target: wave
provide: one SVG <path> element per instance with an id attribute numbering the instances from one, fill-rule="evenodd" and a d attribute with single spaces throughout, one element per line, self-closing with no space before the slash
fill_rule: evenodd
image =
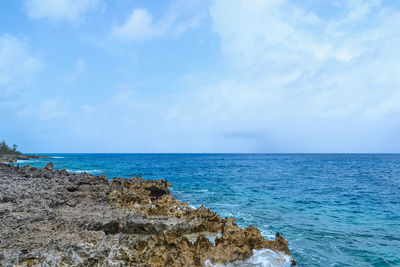
<path id="1" fill-rule="evenodd" d="M 260 229 L 261 233 L 262 236 L 268 240 L 273 240 L 275 239 L 275 235 L 272 231 L 263 229 Z"/>
<path id="2" fill-rule="evenodd" d="M 34 160 L 22 160 L 20 159 L 15 162 L 16 163 L 18 164 L 19 163 L 27 163 L 34 162 Z"/>
<path id="3" fill-rule="evenodd" d="M 226 265 L 213 265 L 208 259 L 205 263 L 205 265 L 211 267 L 237 267 L 241 266 L 246 267 L 251 267 L 255 266 L 264 267 L 288 267 L 292 266 L 289 256 L 281 252 L 276 252 L 272 250 L 268 249 L 262 249 L 260 250 L 253 250 L 253 256 L 246 260 Z"/>
<path id="4" fill-rule="evenodd" d="M 202 189 L 198 190 L 195 190 L 195 192 L 207 192 L 210 190 L 208 189 Z"/>
<path id="5" fill-rule="evenodd" d="M 54 157 L 50 157 L 56 159 L 61 159 L 65 157 L 57 156 L 52 156 Z"/>
<path id="6" fill-rule="evenodd" d="M 292 266 L 292 264 L 289 256 L 281 252 L 276 252 L 272 250 L 268 249 L 263 249 L 259 250 L 255 250 L 253 251 L 254 255 L 252 257 L 245 261 L 251 264 L 247 266 L 254 266 L 270 267 L 275 266 L 284 267 L 288 267 Z"/>

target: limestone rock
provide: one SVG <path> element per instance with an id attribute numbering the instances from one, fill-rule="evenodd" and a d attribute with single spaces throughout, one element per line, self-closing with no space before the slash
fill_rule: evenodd
<path id="1" fill-rule="evenodd" d="M 53 170 L 53 164 L 49 163 L 42 169 L 26 166 L 22 167 L 0 164 L 0 241 L 0 266 L 182 266 L 203 266 L 207 260 L 214 264 L 223 264 L 251 257 L 254 249 L 267 248 L 290 255 L 287 241 L 278 233 L 274 241 L 265 240 L 258 229 L 251 226 L 243 229 L 237 225 L 234 218 L 222 218 L 203 206 L 194 209 L 174 198 L 169 191 L 170 184 L 164 180 L 145 180 L 139 177 L 127 179 L 117 178 L 110 181 L 104 176 L 69 173 L 64 170 Z"/>
<path id="2" fill-rule="evenodd" d="M 47 164 L 46 165 L 43 169 L 48 171 L 52 171 L 54 166 L 52 162 L 50 162 Z"/>

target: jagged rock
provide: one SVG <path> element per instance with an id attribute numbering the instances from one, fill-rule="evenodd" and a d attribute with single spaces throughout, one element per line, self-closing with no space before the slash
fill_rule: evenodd
<path id="1" fill-rule="evenodd" d="M 290 255 L 287 241 L 278 233 L 274 241 L 267 241 L 261 235 L 259 230 L 251 226 L 243 229 L 237 225 L 234 218 L 222 218 L 203 206 L 194 210 L 186 204 L 174 199 L 169 190 L 170 184 L 164 180 L 144 180 L 139 177 L 127 179 L 119 178 L 110 181 L 104 176 L 69 173 L 64 170 L 53 170 L 53 165 L 49 163 L 45 168 L 39 169 L 28 166 L 22 167 L 0 164 L 0 251 L 0 266 L 53 266 L 57 265 L 76 266 L 203 266 L 207 260 L 214 264 L 223 264 L 248 258 L 252 255 L 254 249 L 267 248 Z"/>
<path id="2" fill-rule="evenodd" d="M 46 164 L 44 168 L 43 169 L 43 170 L 52 171 L 54 166 L 52 162 L 48 162 L 50 163 Z"/>

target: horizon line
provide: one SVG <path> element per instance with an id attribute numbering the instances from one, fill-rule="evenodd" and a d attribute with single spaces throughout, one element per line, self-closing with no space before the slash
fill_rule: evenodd
<path id="1" fill-rule="evenodd" d="M 32 155 L 33 154 L 400 154 L 400 152 L 27 152 L 22 154 Z"/>

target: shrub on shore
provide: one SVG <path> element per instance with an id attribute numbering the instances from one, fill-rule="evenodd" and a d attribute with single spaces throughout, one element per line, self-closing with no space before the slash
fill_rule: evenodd
<path id="1" fill-rule="evenodd" d="M 17 145 L 14 144 L 12 147 L 12 148 L 8 146 L 4 140 L 0 143 L 0 154 L 8 154 L 17 155 L 21 154 L 21 152 L 17 150 Z"/>

